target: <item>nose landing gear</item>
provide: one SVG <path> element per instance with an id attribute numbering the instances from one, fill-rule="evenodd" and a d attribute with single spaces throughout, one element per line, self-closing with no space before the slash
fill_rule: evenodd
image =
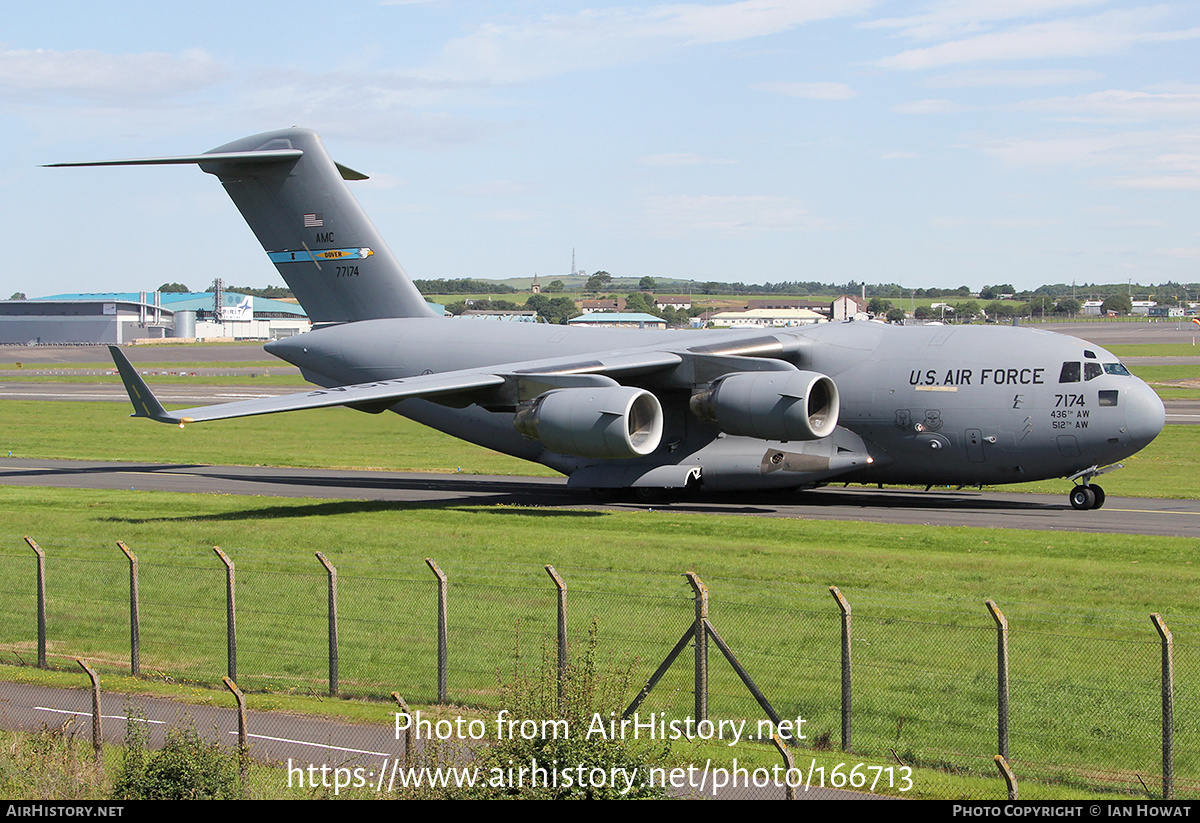
<path id="1" fill-rule="evenodd" d="M 1103 506 L 1105 499 L 1105 492 L 1099 485 L 1090 484 L 1075 486 L 1070 493 L 1069 498 L 1071 506 L 1077 510 L 1098 509 Z"/>
<path id="2" fill-rule="evenodd" d="M 1089 481 L 1100 475 L 1123 467 L 1122 464 L 1115 464 L 1102 468 L 1094 466 L 1079 472 L 1067 479 L 1080 482 L 1069 492 L 1069 500 L 1072 507 L 1077 510 L 1098 509 L 1103 506 L 1106 498 L 1104 490 L 1099 486 Z"/>

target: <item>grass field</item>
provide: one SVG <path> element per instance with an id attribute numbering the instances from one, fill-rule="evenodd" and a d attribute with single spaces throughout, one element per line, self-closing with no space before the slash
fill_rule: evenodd
<path id="1" fill-rule="evenodd" d="M 292 368 L 289 364 L 277 359 L 265 359 L 261 361 L 218 362 L 211 360 L 206 360 L 171 362 L 139 361 L 136 365 L 138 372 L 155 371 L 176 372 L 199 368 L 255 368 L 267 370 L 271 368 Z M 0 372 L 15 372 L 19 374 L 29 372 L 64 370 L 93 370 L 99 373 L 117 375 L 111 358 L 98 358 L 95 362 L 85 363 L 55 364 L 25 363 L 19 366 L 14 361 L 0 362 Z M 203 344 L 189 344 L 198 346 Z"/>
<path id="2" fill-rule="evenodd" d="M 542 564 L 552 563 L 567 581 L 571 636 L 579 643 L 594 617 L 608 659 L 630 662 L 643 681 L 689 625 L 693 606 L 682 571 L 699 572 L 710 590 L 712 621 L 782 715 L 804 714 L 812 734 L 839 738 L 839 621 L 828 586 L 838 585 L 854 608 L 855 756 L 936 767 L 953 782 L 926 776 L 921 796 L 1003 798 L 990 757 L 995 747 L 995 629 L 982 601 L 994 598 L 1011 621 L 1013 756 L 1025 799 L 1143 791 L 1160 773 L 1157 719 L 1159 645 L 1147 615 L 1162 612 L 1175 635 L 1177 773 L 1180 797 L 1200 797 L 1200 656 L 1197 652 L 1195 541 L 1175 538 L 838 523 L 648 512 L 602 512 L 0 487 L 0 621 L 0 657 L 17 664 L 33 656 L 32 555 L 20 536 L 31 533 L 48 552 L 50 657 L 68 664 L 80 654 L 112 676 L 128 667 L 128 568 L 114 541 L 125 540 L 141 557 L 143 668 L 164 681 L 217 685 L 224 670 L 224 576 L 211 546 L 222 545 L 238 567 L 239 682 L 267 706 L 294 708 L 325 688 L 325 578 L 312 553 L 321 549 L 340 570 L 342 688 L 347 694 L 382 695 L 396 688 L 416 704 L 435 697 L 434 580 L 423 559 L 431 555 L 450 576 L 451 700 L 477 708 L 497 705 L 500 673 L 511 670 L 515 653 L 536 658 L 552 643 L 554 593 Z M 543 468 L 464 443 L 398 417 L 333 409 L 176 428 L 130 419 L 123 404 L 5 402 L 0 456 L 279 465 L 507 474 L 553 474 Z M 1200 474 L 1200 426 L 1169 426 L 1150 447 L 1102 480 L 1108 494 L 1195 498 Z M 755 718 L 760 712 L 712 646 L 710 717 Z M 690 650 L 663 679 L 644 709 L 680 716 L 692 713 Z M 1063 480 L 1009 488 L 1063 494 Z M 1162 379 L 1188 367 L 1150 366 Z"/>
<path id="3" fill-rule="evenodd" d="M 1200 357 L 1200 346 L 1184 344 L 1160 343 L 1158 344 L 1136 344 L 1120 345 L 1107 347 L 1109 351 L 1120 358 L 1131 357 L 1190 356 Z M 1199 326 L 1196 332 L 1200 332 Z"/>
<path id="4" fill-rule="evenodd" d="M 996 599 L 1012 623 L 1013 759 L 1020 774 L 1083 791 L 1138 790 L 1136 777 L 1157 775 L 1158 644 L 1147 615 L 1161 612 L 1176 635 L 1176 773 L 1193 797 L 1200 793 L 1200 739 L 1194 609 L 1200 588 L 1193 564 L 1194 540 L 698 516 L 661 511 L 630 513 L 291 500 L 151 493 L 0 489 L 0 521 L 20 526 L 0 539 L 5 572 L 0 590 L 8 660 L 30 660 L 32 564 L 19 532 L 31 532 L 48 553 L 51 655 L 88 657 L 110 673 L 127 665 L 127 566 L 114 543 L 122 538 L 140 555 L 144 667 L 179 680 L 215 684 L 224 668 L 223 572 L 210 547 L 221 544 L 238 567 L 239 681 L 245 688 L 272 693 L 319 693 L 324 687 L 325 576 L 311 553 L 320 548 L 339 569 L 342 686 L 350 694 L 400 692 L 418 704 L 435 697 L 434 581 L 422 558 L 432 555 L 450 578 L 451 700 L 472 706 L 496 705 L 499 671 L 510 669 L 516 648 L 537 658 L 552 636 L 554 593 L 542 565 L 551 562 L 567 582 L 571 635 L 578 642 L 595 617 L 606 656 L 633 661 L 638 680 L 645 679 L 692 620 L 692 602 L 681 572 L 694 569 L 710 588 L 712 620 L 781 714 L 807 716 L 812 734 L 838 736 L 838 617 L 828 586 L 837 584 L 855 609 L 855 752 L 989 777 L 995 737 L 995 630 L 982 600 Z M 710 707 L 712 717 L 755 718 L 760 712 L 713 648 Z M 644 709 L 681 717 L 691 712 L 690 656 L 684 655 L 655 691 Z"/>
<path id="5" fill-rule="evenodd" d="M 372 415 L 340 408 L 223 421 L 217 425 L 192 425 L 182 429 L 129 418 L 129 408 L 121 403 L 3 401 L 4 426 L 0 431 L 0 455 L 64 459 L 215 463 L 219 464 L 381 469 L 443 472 L 447 473 L 557 475 L 548 469 L 469 444 L 392 414 Z"/>
<path id="6" fill-rule="evenodd" d="M 290 387 L 296 392 L 312 386 L 299 375 L 239 374 L 188 375 L 180 374 L 163 374 L 152 377 L 154 384 L 185 385 L 210 385 Z M 32 374 L 20 372 L 0 373 L 0 383 L 87 384 L 106 384 L 120 388 L 121 383 L 118 377 L 100 374 L 90 375 L 70 375 Z"/>

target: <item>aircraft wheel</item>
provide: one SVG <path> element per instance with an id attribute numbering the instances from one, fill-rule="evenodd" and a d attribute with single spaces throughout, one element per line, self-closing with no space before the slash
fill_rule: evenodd
<path id="1" fill-rule="evenodd" d="M 663 488 L 653 487 L 634 487 L 632 490 L 634 500 L 639 503 L 650 503 L 664 501 L 667 495 L 667 490 Z"/>
<path id="2" fill-rule="evenodd" d="M 1073 488 L 1069 496 L 1070 503 L 1073 508 L 1077 510 L 1087 510 L 1095 507 L 1096 503 L 1096 496 L 1090 487 L 1081 485 Z"/>
<path id="3" fill-rule="evenodd" d="M 1095 497 L 1095 501 L 1091 508 L 1096 509 L 1100 509 L 1104 504 L 1106 497 L 1104 490 L 1099 485 L 1091 484 L 1088 488 L 1092 491 Z"/>
<path id="4" fill-rule="evenodd" d="M 592 488 L 591 493 L 596 500 L 603 503 L 615 501 L 619 499 L 625 490 L 618 488 Z"/>

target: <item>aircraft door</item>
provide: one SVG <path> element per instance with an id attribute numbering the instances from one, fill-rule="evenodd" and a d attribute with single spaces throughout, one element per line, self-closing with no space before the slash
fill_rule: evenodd
<path id="1" fill-rule="evenodd" d="M 984 443 L 981 430 L 977 429 L 967 429 L 964 434 L 967 454 L 969 461 L 976 463 L 981 463 L 985 461 Z"/>

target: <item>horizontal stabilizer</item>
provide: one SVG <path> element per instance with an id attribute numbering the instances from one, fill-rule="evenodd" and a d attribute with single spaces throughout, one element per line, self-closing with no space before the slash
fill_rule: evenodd
<path id="1" fill-rule="evenodd" d="M 223 152 L 204 154 L 166 157 L 125 159 L 121 160 L 73 162 L 47 164 L 43 167 L 77 167 L 100 166 L 153 165 L 170 165 L 224 163 L 271 163 L 298 159 L 305 153 L 298 149 L 273 149 L 273 150 L 239 152 Z"/>
<path id="2" fill-rule="evenodd" d="M 218 152 L 195 155 L 101 161 L 69 162 L 44 164 L 45 168 L 62 167 L 117 166 L 152 165 L 217 164 L 252 163 L 271 163 L 299 159 L 305 153 L 299 149 L 273 149 L 258 151 L 236 152 Z M 368 180 L 369 176 L 340 163 L 334 163 L 343 180 Z"/>

